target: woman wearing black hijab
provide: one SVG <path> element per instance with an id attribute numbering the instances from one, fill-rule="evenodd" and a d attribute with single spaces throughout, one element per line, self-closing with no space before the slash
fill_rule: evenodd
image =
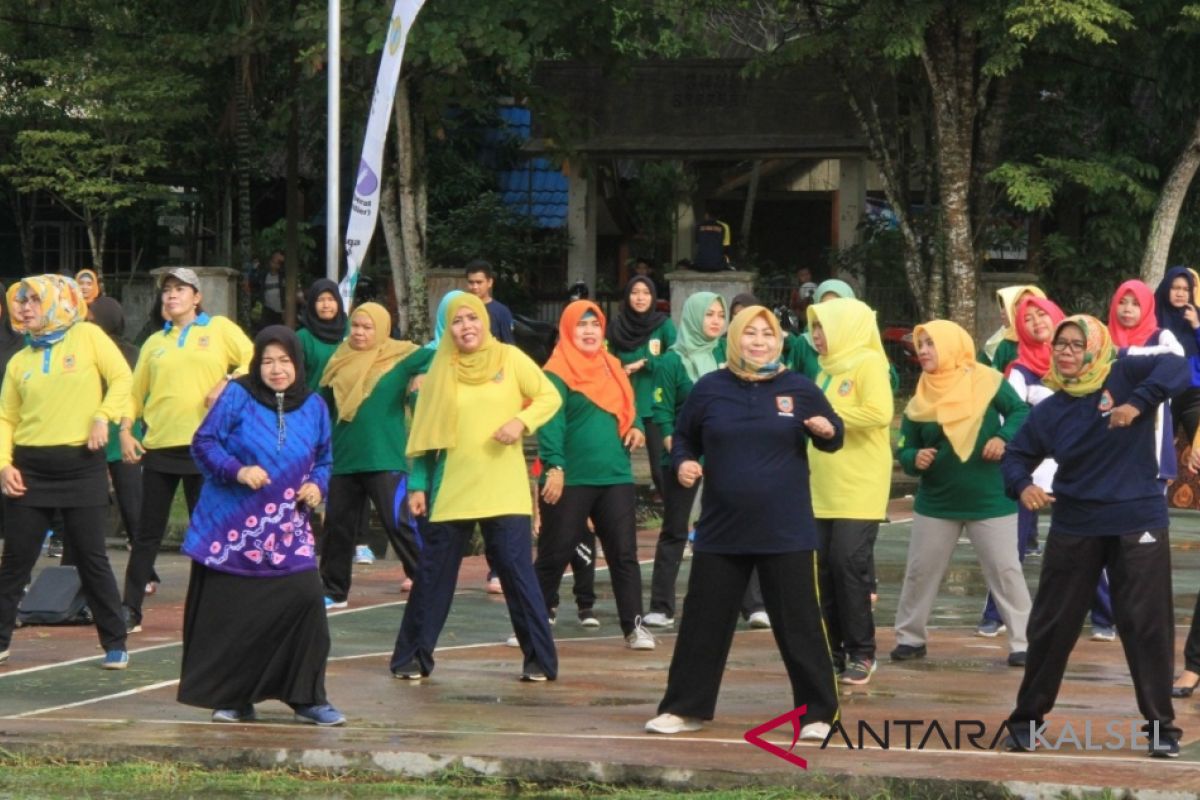
<path id="1" fill-rule="evenodd" d="M 634 276 L 626 286 L 622 303 L 607 331 L 609 351 L 619 359 L 634 389 L 637 415 L 645 427 L 646 445 L 653 483 L 660 497 L 662 484 L 661 465 L 663 450 L 663 437 L 657 425 L 651 420 L 656 368 L 676 340 L 676 330 L 668 315 L 657 309 L 657 295 L 654 282 L 646 276 Z"/>
<path id="2" fill-rule="evenodd" d="M 330 279 L 322 278 L 311 284 L 305 294 L 305 302 L 299 316 L 300 327 L 297 334 L 301 347 L 308 388 L 316 392 L 326 365 L 338 346 L 347 336 L 348 320 L 337 284 Z"/>
<path id="3" fill-rule="evenodd" d="M 307 388 L 297 335 L 284 326 L 269 326 L 257 335 L 249 373 L 228 385 L 197 431 L 190 450 L 206 479 L 181 550 L 193 560 L 184 617 L 182 673 L 178 694 L 179 702 L 213 709 L 214 722 L 242 722 L 255 720 L 255 702 L 277 698 L 292 707 L 297 722 L 328 726 L 344 724 L 346 718 L 326 701 L 324 679 L 330 642 L 309 517 L 327 490 L 332 461 L 330 415 L 322 398 Z"/>

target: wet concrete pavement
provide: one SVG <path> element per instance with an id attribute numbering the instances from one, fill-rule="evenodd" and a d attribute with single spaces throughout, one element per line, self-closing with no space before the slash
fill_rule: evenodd
<path id="1" fill-rule="evenodd" d="M 346 728 L 320 730 L 295 724 L 283 704 L 262 703 L 259 725 L 214 725 L 205 711 L 174 702 L 187 561 L 165 553 L 158 567 L 165 584 L 148 600 L 143 632 L 130 638 L 132 666 L 121 674 L 96 669 L 100 655 L 92 627 L 19 629 L 8 668 L 0 668 L 0 749 L 65 758 L 160 759 L 220 766 L 296 766 L 378 770 L 411 775 L 434 775 L 444 770 L 547 781 L 604 781 L 675 786 L 789 785 L 860 797 L 885 788 L 897 796 L 972 790 L 984 794 L 1054 795 L 1065 786 L 1152 790 L 1189 797 L 1200 792 L 1200 709 L 1194 700 L 1177 701 L 1176 714 L 1185 734 L 1182 759 L 1168 762 L 1145 757 L 1145 747 L 1085 751 L 1084 732 L 1090 720 L 1093 747 L 1114 745 L 1104 726 L 1118 724 L 1126 737 L 1138 715 L 1120 643 L 1091 642 L 1083 630 L 1049 726 L 1048 740 L 1055 742 L 1068 725 L 1082 740 L 1057 752 L 1019 755 L 987 750 L 1014 699 L 1022 671 L 1005 666 L 1006 642 L 972 635 L 984 594 L 970 545 L 961 543 L 934 612 L 928 658 L 900 665 L 885 661 L 895 639 L 891 628 L 907 544 L 904 503 L 898 503 L 876 546 L 880 585 L 878 646 L 885 659 L 867 687 L 841 687 L 844 738 L 837 733 L 825 746 L 803 741 L 792 752 L 808 762 L 806 770 L 745 742 L 745 732 L 791 709 L 790 691 L 770 633 L 741 627 L 734 643 L 715 720 L 698 733 L 663 738 L 642 733 L 642 725 L 654 714 L 663 690 L 675 634 L 661 634 L 655 652 L 631 652 L 622 645 L 605 571 L 598 574 L 600 628 L 592 632 L 577 625 L 571 608 L 563 608 L 555 633 L 560 649 L 560 681 L 544 684 L 520 683 L 520 652 L 502 644 L 509 631 L 503 599 L 485 593 L 482 558 L 467 559 L 432 678 L 416 684 L 392 679 L 386 665 L 403 610 L 398 561 L 356 567 L 350 608 L 329 615 L 334 646 L 327 681 L 330 698 L 351 720 Z M 1180 652 L 1200 579 L 1200 515 L 1180 515 L 1172 520 L 1178 648 Z M 655 533 L 642 532 L 640 555 L 647 584 Z M 792 731 L 786 723 L 765 737 L 787 751 Z M 1032 588 L 1039 563 L 1034 559 L 1025 569 Z M 123 568 L 125 553 L 113 550 L 114 565 Z M 890 733 L 887 750 L 863 726 L 881 738 Z"/>

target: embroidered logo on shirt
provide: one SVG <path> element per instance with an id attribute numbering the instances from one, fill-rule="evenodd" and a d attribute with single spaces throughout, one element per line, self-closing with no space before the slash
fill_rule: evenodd
<path id="1" fill-rule="evenodd" d="M 22 383 L 27 382 L 32 376 L 32 371 L 26 371 L 22 376 Z"/>
<path id="2" fill-rule="evenodd" d="M 789 396 L 779 396 L 775 398 L 779 416 L 793 416 L 794 406 L 793 398 Z"/>
<path id="3" fill-rule="evenodd" d="M 74 371 L 76 364 L 76 360 L 74 355 L 66 355 L 63 360 L 63 369 L 65 372 Z"/>
<path id="4" fill-rule="evenodd" d="M 853 389 L 854 384 L 852 380 L 846 378 L 839 386 L 837 391 L 840 396 L 844 397 L 849 395 Z"/>
<path id="5" fill-rule="evenodd" d="M 495 376 L 493 377 L 492 382 L 497 383 L 501 383 L 504 378 L 504 372 L 502 368 L 501 370 L 497 372 Z"/>
<path id="6" fill-rule="evenodd" d="M 198 348 L 203 349 L 208 349 L 210 342 L 210 337 L 206 335 L 198 338 L 197 344 Z"/>
<path id="7" fill-rule="evenodd" d="M 1148 531 L 1142 534 L 1138 541 L 1139 544 L 1156 543 L 1157 539 Z"/>
<path id="8" fill-rule="evenodd" d="M 661 351 L 661 340 L 653 339 L 648 341 L 648 348 L 651 355 L 656 356 L 660 355 Z"/>
<path id="9" fill-rule="evenodd" d="M 1111 411 L 1114 406 L 1114 400 L 1109 390 L 1105 389 L 1102 393 L 1098 406 L 1099 410 L 1103 413 Z"/>

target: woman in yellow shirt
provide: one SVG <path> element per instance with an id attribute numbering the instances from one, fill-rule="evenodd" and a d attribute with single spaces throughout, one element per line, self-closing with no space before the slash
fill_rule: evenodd
<path id="1" fill-rule="evenodd" d="M 105 453 L 109 422 L 121 418 L 129 399 L 130 369 L 114 343 L 98 327 L 85 321 L 86 305 L 75 281 L 58 275 L 25 278 L 11 295 L 10 312 L 18 331 L 26 333 L 28 345 L 10 359 L 0 389 L 0 485 L 5 505 L 5 539 L 0 564 L 0 664 L 7 662 L 18 605 L 56 510 L 61 510 L 67 539 L 104 651 L 103 668 L 124 669 L 129 663 L 117 584 L 104 547 L 108 493 Z"/>
<path id="2" fill-rule="evenodd" d="M 418 397 L 407 449 L 413 460 L 409 489 L 409 508 L 417 519 L 428 518 L 421 526 L 424 539 L 412 593 L 407 604 L 390 665 L 395 678 L 418 681 L 433 671 L 433 651 L 449 612 L 464 549 L 477 524 L 481 529 L 489 560 L 499 577 L 511 620 L 524 660 L 522 680 L 543 681 L 557 676 L 557 657 L 544 602 L 532 565 L 531 500 L 522 440 L 551 418 L 562 404 L 557 390 L 538 366 L 516 347 L 494 340 L 484 304 L 471 293 L 453 297 L 445 311 L 446 328 Z"/>
<path id="3" fill-rule="evenodd" d="M 159 279 L 166 325 L 143 343 L 134 372 L 130 413 L 121 421 L 120 438 L 124 461 L 143 464 L 143 498 L 141 530 L 133 545 L 125 576 L 124 601 L 130 633 L 140 631 L 144 596 L 154 573 L 155 558 L 164 536 L 175 491 L 182 481 L 190 516 L 198 499 L 203 478 L 189 451 L 193 436 L 233 372 L 245 373 L 253 353 L 253 344 L 235 323 L 224 317 L 207 315 L 202 309 L 198 277 L 192 269 L 178 267 L 167 270 Z M 142 418 L 148 431 L 140 443 L 131 433 L 134 419 Z"/>
<path id="4" fill-rule="evenodd" d="M 870 596 L 873 591 L 873 549 L 880 521 L 885 519 L 893 464 L 889 431 L 894 413 L 888 360 L 883 350 L 874 310 L 855 298 L 839 298 L 808 306 L 808 324 L 821 368 L 815 381 L 846 426 L 844 445 L 837 453 L 824 453 L 810 445 L 811 489 L 818 535 L 820 595 L 837 671 L 843 683 L 858 685 L 868 683 L 876 667 L 874 622 Z"/>

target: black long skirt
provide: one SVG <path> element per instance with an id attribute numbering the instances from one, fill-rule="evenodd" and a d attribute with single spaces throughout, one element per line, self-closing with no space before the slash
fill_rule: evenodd
<path id="1" fill-rule="evenodd" d="M 326 704 L 325 671 L 331 645 L 321 583 L 317 569 L 280 577 L 245 577 L 218 572 L 193 561 L 184 614 L 182 672 L 177 698 L 181 703 L 212 709 L 236 709 L 271 698 L 293 705 Z"/>

